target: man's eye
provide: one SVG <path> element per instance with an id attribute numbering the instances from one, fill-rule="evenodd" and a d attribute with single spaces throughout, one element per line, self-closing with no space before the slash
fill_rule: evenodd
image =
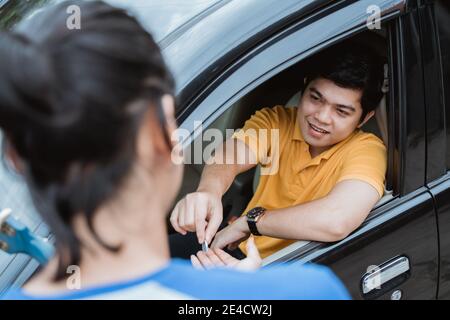
<path id="1" fill-rule="evenodd" d="M 340 115 L 347 116 L 348 114 L 348 113 L 341 109 L 337 109 L 337 111 Z"/>
<path id="2" fill-rule="evenodd" d="M 319 101 L 321 99 L 319 97 L 312 95 L 310 95 L 311 98 L 316 101 Z"/>

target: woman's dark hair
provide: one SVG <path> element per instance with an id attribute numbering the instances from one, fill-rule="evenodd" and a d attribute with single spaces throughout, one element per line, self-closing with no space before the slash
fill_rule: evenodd
<path id="1" fill-rule="evenodd" d="M 118 251 L 121 247 L 112 247 L 100 240 L 93 227 L 93 216 L 96 209 L 114 194 L 131 169 L 135 155 L 135 139 L 143 115 L 153 106 L 155 114 L 159 119 L 166 142 L 170 145 L 165 127 L 166 122 L 161 109 L 161 99 L 164 94 L 173 94 L 173 80 L 164 62 L 159 48 L 152 38 L 135 19 L 123 11 L 100 1 L 67 1 L 43 10 L 11 32 L 0 34 L 0 127 L 4 132 L 7 141 L 19 155 L 24 165 L 23 173 L 28 185 L 36 207 L 55 236 L 57 249 L 60 260 L 56 280 L 65 277 L 67 265 L 79 264 L 81 243 L 71 226 L 74 215 L 85 214 L 90 229 L 97 241 L 110 250 Z M 81 29 L 70 30 L 67 26 L 67 8 L 71 5 L 79 6 L 81 14 Z"/>
<path id="2" fill-rule="evenodd" d="M 332 81 L 338 86 L 345 88 L 362 90 L 361 104 L 363 111 L 361 118 L 361 122 L 367 114 L 378 106 L 383 96 L 382 88 L 384 79 L 384 63 L 381 57 L 376 54 L 368 47 L 351 41 L 347 41 L 322 51 L 311 59 L 310 68 L 306 77 L 305 88 L 313 79 L 322 78 Z"/>

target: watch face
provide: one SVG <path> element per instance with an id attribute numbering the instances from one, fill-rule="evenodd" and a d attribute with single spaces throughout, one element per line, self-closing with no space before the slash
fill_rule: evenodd
<path id="1" fill-rule="evenodd" d="M 253 220 L 257 218 L 261 213 L 265 211 L 265 209 L 261 207 L 256 207 L 252 209 L 247 213 L 247 218 Z"/>

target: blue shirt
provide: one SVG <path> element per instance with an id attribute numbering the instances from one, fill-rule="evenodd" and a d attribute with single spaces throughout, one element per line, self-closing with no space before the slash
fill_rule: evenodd
<path id="1" fill-rule="evenodd" d="M 44 296 L 30 295 L 19 289 L 9 291 L 2 299 L 54 299 L 142 299 L 175 300 L 180 299 L 237 300 L 258 299 L 262 300 L 299 299 L 350 299 L 349 294 L 339 279 L 326 267 L 315 265 L 282 265 L 265 268 L 257 271 L 245 272 L 222 268 L 205 271 L 194 269 L 188 260 L 173 259 L 167 267 L 137 279 L 77 290 L 67 291 L 61 294 Z"/>

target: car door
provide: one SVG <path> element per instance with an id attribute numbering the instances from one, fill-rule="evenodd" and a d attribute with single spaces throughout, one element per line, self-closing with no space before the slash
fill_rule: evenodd
<path id="1" fill-rule="evenodd" d="M 438 213 L 440 249 L 440 274 L 438 299 L 450 299 L 450 175 L 449 171 L 450 167 L 450 73 L 450 2 L 439 0 L 437 1 L 423 1 L 420 8 L 421 16 L 421 30 L 426 37 L 423 37 L 423 47 L 427 49 L 424 55 L 425 78 L 429 85 L 426 91 L 427 117 L 427 140 L 428 150 L 427 173 L 427 184 L 434 198 Z"/>
<path id="2" fill-rule="evenodd" d="M 415 1 L 358 1 L 336 6 L 326 6 L 264 42 L 236 61 L 215 80 L 215 87 L 207 92 L 183 118 L 182 127 L 192 132 L 190 139 L 186 139 L 186 145 L 193 141 L 196 136 L 193 123 L 201 119 L 202 126 L 207 127 L 233 104 L 257 86 L 318 50 L 366 28 L 369 5 L 379 6 L 383 22 L 389 23 L 391 79 L 391 105 L 389 124 L 389 156 L 388 189 L 391 191 L 373 211 L 365 223 L 349 237 L 338 243 L 326 244 L 300 241 L 265 260 L 266 265 L 279 262 L 305 263 L 314 262 L 329 265 L 345 283 L 354 298 L 365 299 L 381 298 L 431 299 L 436 298 L 438 279 L 438 238 L 435 209 L 432 197 L 425 184 L 426 168 L 426 142 L 424 90 L 418 7 Z"/>
<path id="3" fill-rule="evenodd" d="M 432 196 L 424 182 L 427 172 L 427 153 L 426 109 L 423 71 L 424 57 L 421 48 L 421 10 L 414 1 L 409 1 L 403 14 L 392 22 L 389 28 L 391 89 L 388 150 L 389 160 L 388 183 L 392 188 L 391 200 L 377 205 L 363 225 L 348 237 L 340 242 L 329 245 L 309 243 L 284 254 L 278 261 L 294 261 L 298 263 L 314 262 L 330 266 L 345 283 L 355 299 L 435 299 L 437 295 L 439 262 L 438 239 L 436 214 Z"/>

